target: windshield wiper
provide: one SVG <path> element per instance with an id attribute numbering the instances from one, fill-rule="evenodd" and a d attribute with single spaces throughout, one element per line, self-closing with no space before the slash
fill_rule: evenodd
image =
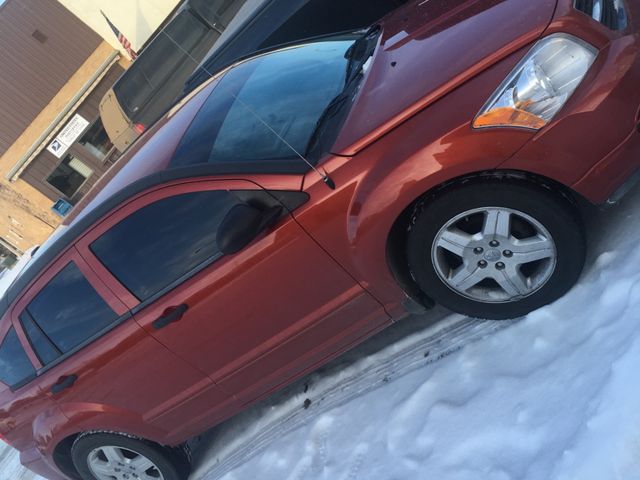
<path id="1" fill-rule="evenodd" d="M 317 121 L 312 134 L 308 142 L 305 154 L 308 157 L 315 150 L 329 123 L 329 120 L 333 118 L 341 109 L 349 96 L 348 91 L 344 91 L 334 98 L 325 109 Z"/>
<path id="2" fill-rule="evenodd" d="M 312 134 L 307 144 L 305 155 L 308 158 L 311 153 L 317 148 L 329 124 L 329 120 L 335 117 L 342 109 L 354 91 L 358 83 L 356 80 L 360 80 L 363 74 L 363 68 L 367 62 L 371 59 L 375 51 L 380 28 L 376 26 L 369 30 L 351 46 L 347 53 L 349 61 L 348 62 L 344 88 L 327 106 L 317 121 Z"/>
<path id="3" fill-rule="evenodd" d="M 380 26 L 375 26 L 370 29 L 352 45 L 347 53 L 347 57 L 349 61 L 347 67 L 347 72 L 345 84 L 345 89 L 348 88 L 349 84 L 362 73 L 362 68 L 373 55 L 375 51 L 380 30 Z"/>

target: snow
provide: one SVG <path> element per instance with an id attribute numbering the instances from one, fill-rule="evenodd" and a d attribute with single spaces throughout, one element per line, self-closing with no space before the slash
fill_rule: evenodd
<path id="1" fill-rule="evenodd" d="M 19 454 L 17 451 L 5 446 L 0 446 L 0 480 L 43 480 L 42 478 L 23 468 L 19 462 Z"/>
<path id="2" fill-rule="evenodd" d="M 204 435 L 194 443 L 195 467 L 191 480 L 245 480 L 253 477 L 268 480 L 408 480 L 415 479 L 478 480 L 538 479 L 571 480 L 640 479 L 640 391 L 636 372 L 640 362 L 640 223 L 640 190 L 634 191 L 619 207 L 589 216 L 591 258 L 578 285 L 566 297 L 515 322 L 475 321 L 437 310 L 424 317 L 413 317 L 396 325 L 317 372 Z M 0 479 L 16 465 L 17 457 L 9 450 L 0 451 Z M 15 469 L 6 479 L 22 478 Z"/>

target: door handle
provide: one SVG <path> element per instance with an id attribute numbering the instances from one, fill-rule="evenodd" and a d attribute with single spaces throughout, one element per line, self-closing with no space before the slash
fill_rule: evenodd
<path id="1" fill-rule="evenodd" d="M 174 307 L 170 307 L 166 309 L 162 316 L 155 320 L 152 324 L 153 328 L 157 330 L 161 329 L 171 324 L 180 320 L 188 309 L 188 305 L 184 304 Z"/>
<path id="2" fill-rule="evenodd" d="M 74 374 L 69 375 L 61 377 L 51 388 L 51 392 L 54 394 L 58 394 L 74 385 L 78 378 L 78 376 Z"/>

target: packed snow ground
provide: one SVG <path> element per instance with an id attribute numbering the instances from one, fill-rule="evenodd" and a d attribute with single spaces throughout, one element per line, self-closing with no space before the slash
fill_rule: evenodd
<path id="1" fill-rule="evenodd" d="M 580 283 L 564 298 L 515 322 L 478 322 L 436 310 L 423 317 L 413 317 L 394 326 L 343 357 L 263 403 L 212 430 L 195 443 L 195 469 L 191 480 L 244 480 L 254 478 L 269 480 L 409 480 L 413 479 L 478 480 L 538 479 L 577 480 L 640 479 L 640 386 L 637 379 L 640 360 L 640 192 L 637 188 L 619 207 L 589 216 L 591 256 Z M 21 471 L 13 450 L 0 451 L 1 480 L 34 479 Z"/>

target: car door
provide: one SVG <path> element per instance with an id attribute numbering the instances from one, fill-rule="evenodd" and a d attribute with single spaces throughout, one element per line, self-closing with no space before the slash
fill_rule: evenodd
<path id="1" fill-rule="evenodd" d="M 54 399 L 77 430 L 104 428 L 141 435 L 158 440 L 178 429 L 193 409 L 215 406 L 222 408 L 232 402 L 232 398 L 213 385 L 209 378 L 181 359 L 146 333 L 132 318 L 128 307 L 114 295 L 72 247 L 49 267 L 14 305 L 11 311 L 12 323 L 19 336 L 28 341 L 30 356 L 35 366 L 38 385 Z"/>
<path id="2" fill-rule="evenodd" d="M 297 224 L 289 213 L 309 198 L 299 191 L 266 191 L 252 181 L 202 179 L 175 183 L 150 191 L 127 204 L 80 242 L 81 253 L 101 276 L 111 274 L 119 285 L 111 287 L 130 308 L 139 324 L 159 341 L 204 373 L 229 394 L 237 395 L 241 403 L 251 401 L 309 369 L 387 323 L 388 317 L 381 306 Z M 280 211 L 260 235 L 237 253 L 224 255 L 220 246 L 222 224 L 228 228 L 230 213 L 238 205 L 251 206 L 265 212 Z"/>

